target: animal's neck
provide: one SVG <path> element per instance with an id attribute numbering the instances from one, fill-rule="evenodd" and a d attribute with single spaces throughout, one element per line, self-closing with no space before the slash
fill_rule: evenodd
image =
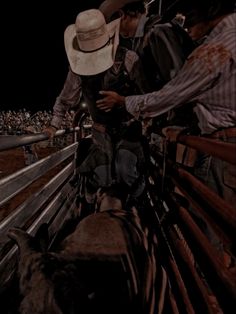
<path id="1" fill-rule="evenodd" d="M 99 210 L 100 212 L 112 209 L 122 210 L 122 204 L 120 200 L 119 199 L 107 196 L 106 197 L 105 196 L 101 202 L 100 208 Z"/>

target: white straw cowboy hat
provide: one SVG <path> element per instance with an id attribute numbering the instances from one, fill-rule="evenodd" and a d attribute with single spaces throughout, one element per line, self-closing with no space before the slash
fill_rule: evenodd
<path id="1" fill-rule="evenodd" d="M 70 25 L 65 29 L 64 38 L 65 48 L 69 63 L 72 71 L 80 75 L 95 75 L 105 71 L 111 67 L 114 63 L 116 50 L 119 43 L 119 33 L 120 19 L 116 19 L 107 25 L 103 14 L 98 9 L 90 9 L 82 12 L 78 14 L 75 24 Z"/>
<path id="2" fill-rule="evenodd" d="M 140 1 L 144 2 L 144 0 L 105 0 L 104 3 L 103 1 L 99 7 L 99 10 L 102 12 L 105 17 L 107 21 L 109 21 L 113 14 L 120 10 L 123 7 L 128 4 L 135 2 L 140 2 Z"/>

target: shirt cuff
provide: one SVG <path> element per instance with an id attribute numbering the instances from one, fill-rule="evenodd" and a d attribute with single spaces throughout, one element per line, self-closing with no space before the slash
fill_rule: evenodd
<path id="1" fill-rule="evenodd" d="M 137 119 L 139 119 L 141 112 L 140 108 L 141 106 L 142 101 L 139 102 L 137 98 L 137 96 L 128 96 L 126 97 L 125 98 L 125 102 L 126 110 Z"/>

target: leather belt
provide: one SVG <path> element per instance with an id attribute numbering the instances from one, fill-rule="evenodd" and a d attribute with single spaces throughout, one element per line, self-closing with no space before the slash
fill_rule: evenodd
<path id="1" fill-rule="evenodd" d="M 236 127 L 231 127 L 229 128 L 221 129 L 221 130 L 213 132 L 212 134 L 207 135 L 207 137 L 214 138 L 227 138 L 236 137 Z"/>

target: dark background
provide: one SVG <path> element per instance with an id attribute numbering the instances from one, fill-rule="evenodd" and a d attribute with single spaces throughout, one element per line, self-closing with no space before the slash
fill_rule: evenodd
<path id="1" fill-rule="evenodd" d="M 0 24 L 1 54 L 0 71 L 1 75 L 0 104 L 0 110 L 26 108 L 33 111 L 52 108 L 55 100 L 63 85 L 68 68 L 68 63 L 64 48 L 64 31 L 67 25 L 74 23 L 76 17 L 79 12 L 90 8 L 97 7 L 103 1 L 81 0 L 54 1 L 56 2 L 42 0 L 40 1 L 35 0 L 28 3 L 23 0 L 22 1 L 8 2 L 0 6 Z"/>
<path id="2" fill-rule="evenodd" d="M 97 8 L 104 0 L 59 0 L 55 1 L 49 0 L 35 0 L 31 1 L 27 0 L 10 0 L 0 5 L 0 52 L 1 50 L 0 65 L 1 80 L 0 87 L 0 110 L 17 109 L 21 109 L 25 108 L 34 111 L 48 109 L 52 109 L 56 98 L 62 88 L 68 69 L 68 63 L 66 54 L 64 48 L 64 31 L 67 26 L 75 22 L 77 14 L 81 11 L 92 8 Z M 167 7 L 174 0 L 162 0 L 163 8 Z M 155 0 L 150 11 L 155 12 L 158 5 L 159 1 Z"/>

